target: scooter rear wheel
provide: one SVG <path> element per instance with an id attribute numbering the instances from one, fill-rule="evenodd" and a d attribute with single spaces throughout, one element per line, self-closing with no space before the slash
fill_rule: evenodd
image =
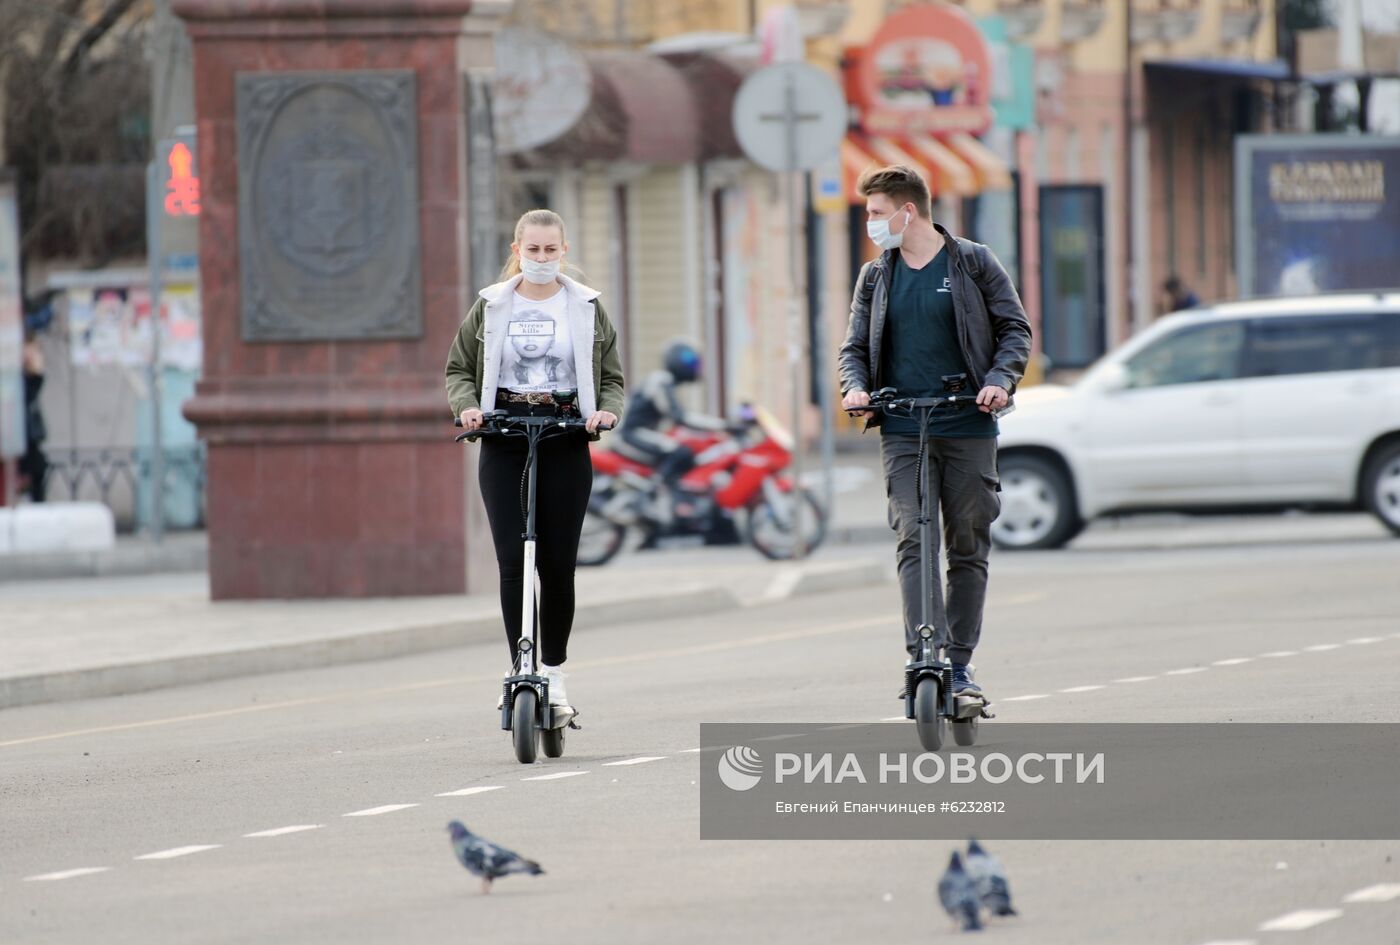
<path id="1" fill-rule="evenodd" d="M 541 741 L 544 753 L 547 758 L 559 758 L 564 754 L 565 746 L 565 734 L 568 726 L 561 726 L 557 728 L 546 729 L 541 732 Z"/>
<path id="2" fill-rule="evenodd" d="M 975 717 L 965 720 L 955 720 L 951 722 L 951 726 L 954 740 L 958 746 L 967 747 L 975 745 L 978 734 L 979 719 Z"/>
<path id="3" fill-rule="evenodd" d="M 915 692 L 915 722 L 919 739 L 924 749 L 934 753 L 942 748 L 945 735 L 945 721 L 940 712 L 941 702 L 938 680 L 930 676 L 924 676 L 918 683 Z"/>
<path id="4" fill-rule="evenodd" d="M 537 760 L 540 732 L 537 715 L 537 706 L 538 694 L 531 686 L 522 685 L 516 688 L 512 706 L 512 737 L 515 753 L 519 762 L 523 764 L 532 764 Z"/>

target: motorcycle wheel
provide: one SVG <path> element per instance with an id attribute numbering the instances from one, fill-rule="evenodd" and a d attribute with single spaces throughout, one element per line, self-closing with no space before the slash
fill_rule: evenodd
<path id="1" fill-rule="evenodd" d="M 827 526 L 825 511 L 811 490 L 800 489 L 801 501 L 795 509 L 789 508 L 786 515 L 782 515 L 765 499 L 751 508 L 748 518 L 748 539 L 759 553 L 772 560 L 787 560 L 794 556 L 797 532 L 793 525 L 794 512 L 801 530 L 805 554 L 820 546 L 825 537 Z M 792 492 L 782 494 L 782 498 L 792 504 Z"/>
<path id="2" fill-rule="evenodd" d="M 577 564 L 585 566 L 601 566 L 611 560 L 623 547 L 626 536 L 626 528 L 605 518 L 591 507 L 586 513 L 580 535 Z"/>

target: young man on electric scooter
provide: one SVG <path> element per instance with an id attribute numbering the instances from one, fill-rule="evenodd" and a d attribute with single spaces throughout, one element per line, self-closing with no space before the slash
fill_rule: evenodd
<path id="1" fill-rule="evenodd" d="M 854 293 L 847 335 L 838 357 L 844 409 L 853 413 L 871 402 L 870 391 L 893 386 L 901 397 L 928 397 L 954 393 L 976 393 L 976 408 L 938 411 L 930 431 L 927 480 L 933 500 L 934 542 L 937 538 L 940 511 L 947 561 L 946 607 L 941 575 L 933 580 L 934 628 L 952 666 L 952 694 L 985 698 L 967 665 L 979 641 L 986 593 L 991 524 L 1001 509 L 996 459 L 997 416 L 1011 410 L 1011 397 L 1026 368 L 1031 346 L 1030 327 L 1018 296 L 1001 264 L 986 246 L 955 237 L 931 218 L 930 191 L 921 176 L 908 166 L 896 165 L 866 172 L 857 189 L 866 199 L 868 234 L 883 253 L 862 268 Z M 918 470 L 918 427 L 914 421 L 873 414 L 865 426 L 881 425 L 881 450 L 889 500 L 889 523 L 897 535 L 898 572 L 905 618 L 905 647 L 911 659 L 917 658 L 921 601 Z"/>

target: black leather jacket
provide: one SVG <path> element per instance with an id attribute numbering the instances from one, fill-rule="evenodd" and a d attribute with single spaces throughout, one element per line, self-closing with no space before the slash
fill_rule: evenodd
<path id="1" fill-rule="evenodd" d="M 994 254 L 984 245 L 955 237 L 941 225 L 933 224 L 947 247 L 955 317 L 962 356 L 978 391 L 989 384 L 1001 387 L 1012 395 L 1023 375 L 1031 352 L 1031 333 L 1029 323 L 1015 288 Z M 897 250 L 890 250 L 863 266 L 855 288 L 846 338 L 839 352 L 839 370 L 843 395 L 852 390 L 872 391 L 881 388 L 881 356 L 890 282 L 890 266 Z M 878 425 L 878 417 L 873 417 L 866 426 Z"/>

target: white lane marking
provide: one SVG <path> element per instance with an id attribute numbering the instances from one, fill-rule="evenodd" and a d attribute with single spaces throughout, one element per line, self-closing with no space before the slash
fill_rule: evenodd
<path id="1" fill-rule="evenodd" d="M 681 750 L 681 753 L 698 753 L 703 750 L 700 748 L 692 748 L 688 749 Z"/>
<path id="2" fill-rule="evenodd" d="M 1155 676 L 1135 676 L 1133 677 L 1126 677 L 1113 680 L 1116 683 L 1134 683 L 1146 681 L 1149 681 L 1156 678 Z"/>
<path id="3" fill-rule="evenodd" d="M 454 797 L 469 796 L 496 790 L 502 789 L 503 786 L 476 786 L 463 789 L 436 794 L 437 797 Z"/>
<path id="4" fill-rule="evenodd" d="M 397 804 L 385 805 L 343 814 L 342 817 L 351 817 L 374 816 L 388 813 L 420 806 L 414 802 L 409 804 Z"/>
<path id="5" fill-rule="evenodd" d="M 1216 666 L 1228 666 L 1239 665 L 1252 662 L 1254 658 L 1232 658 L 1213 662 L 1211 665 Z"/>
<path id="6" fill-rule="evenodd" d="M 866 723 L 847 723 L 843 724 L 823 727 L 818 729 L 820 731 L 838 731 L 864 727 Z"/>
<path id="7" fill-rule="evenodd" d="M 779 734 L 753 739 L 755 741 L 773 741 L 786 740 L 803 737 L 805 733 L 794 733 L 790 734 Z"/>
<path id="8" fill-rule="evenodd" d="M 1342 909 L 1313 909 L 1295 911 L 1260 924 L 1258 931 L 1299 931 L 1308 929 L 1337 918 L 1343 914 Z"/>
<path id="9" fill-rule="evenodd" d="M 109 871 L 111 867 L 98 867 L 78 868 L 62 871 L 35 875 L 23 878 L 25 882 L 36 881 L 56 881 Z"/>
<path id="10" fill-rule="evenodd" d="M 879 721 L 883 722 L 902 722 L 908 720 L 908 716 L 898 716 L 894 717 L 890 717 L 884 718 Z"/>
<path id="11" fill-rule="evenodd" d="M 803 577 L 803 571 L 798 568 L 793 568 L 775 576 L 766 589 L 763 596 L 764 602 L 780 601 L 790 596 Z"/>
<path id="12" fill-rule="evenodd" d="M 1172 676 L 1192 674 L 1200 672 L 1206 671 L 1207 667 L 1189 667 L 1166 671 L 1164 675 Z"/>
<path id="13" fill-rule="evenodd" d="M 1347 903 L 1364 902 L 1386 902 L 1400 897 L 1400 884 L 1393 883 L 1375 885 L 1352 892 L 1345 897 L 1343 901 Z"/>
<path id="14" fill-rule="evenodd" d="M 1381 642 L 1383 638 L 1375 637 L 1359 637 L 1348 640 L 1347 643 L 1355 645 L 1363 645 Z"/>
<path id="15" fill-rule="evenodd" d="M 588 771 L 565 771 L 519 779 L 523 781 L 542 781 L 553 780 L 588 774 Z"/>
<path id="16" fill-rule="evenodd" d="M 1030 701 L 1039 699 L 1048 698 L 1049 694 L 1030 694 L 1013 697 L 1011 697 L 1001 700 L 1005 702 Z"/>
<path id="17" fill-rule="evenodd" d="M 1077 693 L 1091 691 L 1106 688 L 1104 685 L 1084 685 L 1080 686 L 1072 687 L 1057 690 L 1062 693 Z"/>
<path id="18" fill-rule="evenodd" d="M 602 766 L 627 766 L 645 763 L 663 759 L 667 756 L 643 756 L 639 757 L 606 763 Z"/>
<path id="19" fill-rule="evenodd" d="M 1282 651 L 1276 651 L 1260 654 L 1264 657 L 1269 658 L 1275 658 L 1290 657 L 1298 654 L 1297 651 L 1284 650 Z"/>
<path id="20" fill-rule="evenodd" d="M 192 845 L 164 850 L 134 857 L 135 860 L 157 860 L 174 858 L 219 848 L 222 845 Z"/>
<path id="21" fill-rule="evenodd" d="M 303 825 L 294 825 L 255 832 L 242 835 L 246 838 L 256 838 L 273 837 L 322 828 L 325 825 L 315 824 L 307 824 Z"/>
<path id="22" fill-rule="evenodd" d="M 1311 645 L 1304 648 L 1307 652 L 1321 652 L 1336 649 L 1341 647 L 1341 644 L 1323 644 Z"/>

